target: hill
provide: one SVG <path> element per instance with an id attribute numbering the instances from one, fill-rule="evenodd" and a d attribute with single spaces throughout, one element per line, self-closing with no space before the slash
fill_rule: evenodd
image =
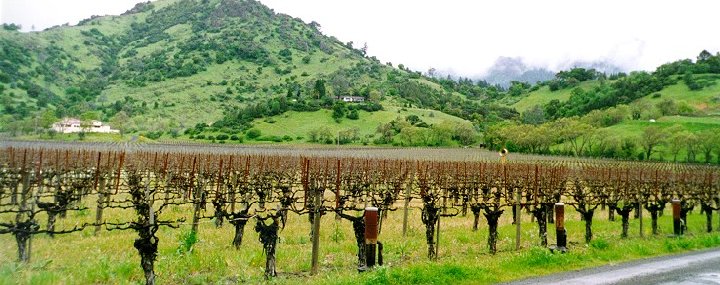
<path id="1" fill-rule="evenodd" d="M 549 86 L 543 86 L 535 90 L 530 92 L 524 96 L 523 96 L 516 102 L 509 105 L 520 112 L 524 112 L 537 105 L 543 106 L 554 100 L 558 100 L 562 102 L 567 101 L 571 96 L 573 89 L 568 88 L 560 90 L 551 91 Z M 578 87 L 584 90 L 588 90 L 599 85 L 599 81 L 587 81 L 579 84 Z"/>
<path id="2" fill-rule="evenodd" d="M 456 91 L 440 88 L 430 79 L 407 69 L 401 64 L 383 63 L 366 55 L 364 49 L 322 34 L 320 24 L 277 13 L 253 0 L 161 0 L 139 4 L 119 16 L 91 17 L 74 26 L 53 27 L 41 32 L 19 33 L 14 25 L 5 24 L 0 32 L 0 113 L 0 132 L 33 138 L 57 136 L 44 133 L 51 122 L 67 116 L 106 121 L 126 134 L 147 136 L 152 138 L 190 136 L 220 131 L 241 137 L 254 126 L 291 110 L 311 118 L 321 110 L 355 113 L 354 108 L 374 112 L 387 108 L 393 112 L 399 108 L 422 108 L 439 115 L 443 113 L 475 123 L 502 120 L 516 115 L 509 108 L 479 103 Z M 365 103 L 336 106 L 338 96 L 361 96 Z M 369 120 L 379 125 L 362 127 L 368 131 L 393 120 L 397 116 L 381 115 L 386 121 Z M 479 121 L 478 116 L 492 119 Z M 333 118 L 338 124 L 341 118 Z"/>
<path id="3" fill-rule="evenodd" d="M 492 146 L 504 145 L 512 151 L 647 160 L 720 163 L 720 136 L 717 131 L 720 127 L 720 76 L 702 70 L 696 73 L 690 72 L 683 75 L 659 73 L 667 66 L 661 68 L 653 74 L 640 73 L 588 80 L 575 83 L 569 88 L 562 88 L 551 91 L 553 82 L 547 82 L 516 96 L 505 96 L 498 100 L 508 102 L 523 112 L 519 122 L 506 122 L 490 128 L 485 134 L 485 141 Z M 687 68 L 698 68 L 691 63 Z"/>

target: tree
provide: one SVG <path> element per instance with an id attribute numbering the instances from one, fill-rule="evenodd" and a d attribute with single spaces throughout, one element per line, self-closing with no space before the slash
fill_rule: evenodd
<path id="1" fill-rule="evenodd" d="M 659 109 L 663 116 L 676 115 L 678 112 L 678 108 L 674 100 L 666 98 L 662 101 L 658 103 L 657 103 L 656 107 Z"/>
<path id="2" fill-rule="evenodd" d="M 661 127 L 655 126 L 649 126 L 643 130 L 643 134 L 641 136 L 640 142 L 642 147 L 645 154 L 645 158 L 649 160 L 652 154 L 656 151 L 656 147 L 664 143 L 666 135 L 665 131 Z"/>
<path id="3" fill-rule="evenodd" d="M 689 89 L 694 91 L 702 89 L 703 86 L 696 81 L 694 76 L 691 71 L 687 71 L 683 77 L 683 80 L 688 87 Z"/>
<path id="4" fill-rule="evenodd" d="M 704 155 L 705 163 L 711 163 L 712 159 L 712 153 L 715 149 L 719 147 L 720 141 L 720 134 L 713 130 L 705 130 L 698 135 L 699 139 L 699 145 Z"/>
<path id="5" fill-rule="evenodd" d="M 130 122 L 130 118 L 125 111 L 121 111 L 117 113 L 110 119 L 110 123 L 113 128 L 117 129 L 122 133 L 123 133 L 127 132 L 130 128 L 129 124 Z"/>
<path id="6" fill-rule="evenodd" d="M 697 153 L 697 149 L 700 140 L 698 136 L 694 134 L 687 131 L 685 131 L 686 133 L 685 143 L 687 150 L 686 161 L 689 162 L 696 162 Z"/>
<path id="7" fill-rule="evenodd" d="M 467 124 L 459 123 L 455 125 L 454 135 L 453 133 L 453 139 L 457 140 L 460 144 L 465 146 L 470 145 L 474 143 L 476 139 L 476 134 L 475 130 L 471 124 Z"/>
<path id="8" fill-rule="evenodd" d="M 310 27 L 319 32 L 321 28 L 321 26 L 318 22 L 314 21 L 310 21 L 312 22 L 309 24 Z"/>
<path id="9" fill-rule="evenodd" d="M 46 109 L 46 110 L 42 112 L 40 119 L 40 126 L 43 128 L 48 128 L 54 123 L 57 121 L 57 117 L 55 116 L 54 112 L 48 109 Z"/>
<path id="10" fill-rule="evenodd" d="M 246 135 L 248 139 L 255 139 L 261 136 L 262 134 L 260 130 L 255 128 L 251 128 L 251 129 L 247 131 Z"/>
<path id="11" fill-rule="evenodd" d="M 380 102 L 382 94 L 377 90 L 374 89 L 369 92 L 368 99 L 369 102 L 377 103 Z"/>
<path id="12" fill-rule="evenodd" d="M 530 109 L 522 113 L 521 120 L 523 123 L 528 124 L 538 125 L 544 123 L 546 118 L 545 117 L 545 113 L 543 108 L 539 105 L 535 105 Z"/>
<path id="13" fill-rule="evenodd" d="M 353 120 L 357 120 L 359 119 L 359 115 L 357 110 L 356 109 L 352 109 L 347 115 L 346 117 L 349 119 Z"/>
<path id="14" fill-rule="evenodd" d="M 384 124 L 380 124 L 376 129 L 376 133 L 380 133 L 380 138 L 376 139 L 374 143 L 379 144 L 384 144 L 392 142 L 394 134 L 395 134 L 393 127 L 391 123 L 386 123 Z"/>
<path id="15" fill-rule="evenodd" d="M 326 96 L 326 91 L 325 84 L 324 80 L 320 79 L 319 79 L 315 81 L 314 88 L 314 95 L 315 93 L 317 100 Z"/>
<path id="16" fill-rule="evenodd" d="M 569 142 L 575 156 L 582 156 L 587 145 L 592 138 L 591 135 L 595 128 L 588 124 L 574 119 L 561 119 L 556 122 L 555 126 L 556 126 L 555 130 L 559 133 L 559 137 L 564 141 Z"/>
<path id="17" fill-rule="evenodd" d="M 644 100 L 640 100 L 642 101 L 636 101 L 631 104 L 630 105 L 631 113 L 631 117 L 633 120 L 637 120 L 641 119 L 642 114 L 647 110 L 652 107 L 651 104 Z"/>
<path id="18" fill-rule="evenodd" d="M 687 138 L 684 129 L 681 125 L 674 125 L 667 129 L 668 133 L 672 134 L 668 140 L 668 150 L 673 157 L 673 162 L 677 162 L 677 157 L 679 153 L 685 146 L 685 142 Z"/>
<path id="19" fill-rule="evenodd" d="M 330 80 L 330 84 L 332 88 L 333 94 L 335 96 L 341 96 L 349 94 L 349 90 L 351 85 L 351 83 L 346 76 L 342 73 L 339 73 L 339 72 L 334 74 Z"/>
<path id="20" fill-rule="evenodd" d="M 345 104 L 342 102 L 336 102 L 333 107 L 333 111 L 332 118 L 336 120 L 336 122 L 340 122 L 338 121 L 345 116 Z"/>
<path id="21" fill-rule="evenodd" d="M 711 58 L 712 58 L 712 54 L 706 50 L 704 50 L 698 55 L 697 60 L 698 64 L 699 63 L 707 61 Z"/>
<path id="22" fill-rule="evenodd" d="M 415 125 L 422 121 L 421 120 L 417 115 L 409 115 L 407 116 L 406 116 L 405 120 L 411 124 L 411 125 Z"/>
<path id="23" fill-rule="evenodd" d="M 404 146 L 414 146 L 418 145 L 419 141 L 419 137 L 418 134 L 421 130 L 417 127 L 416 127 L 409 126 L 402 129 L 399 134 L 399 137 L 401 141 Z"/>
<path id="24" fill-rule="evenodd" d="M 516 81 L 512 81 L 510 87 L 508 91 L 508 94 L 512 96 L 518 96 L 522 94 L 529 88 L 530 88 L 530 84 L 529 84 L 525 82 Z"/>
<path id="25" fill-rule="evenodd" d="M 427 76 L 433 78 L 437 75 L 437 71 L 434 67 L 430 67 L 432 68 L 429 68 L 427 72 Z"/>
<path id="26" fill-rule="evenodd" d="M 6 24 L 8 23 L 3 23 L 2 26 L 4 30 L 11 31 L 19 31 L 22 27 L 21 25 L 12 23 Z"/>

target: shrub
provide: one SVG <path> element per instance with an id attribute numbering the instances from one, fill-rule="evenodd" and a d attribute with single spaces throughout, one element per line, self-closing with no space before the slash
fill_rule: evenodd
<path id="1" fill-rule="evenodd" d="M 197 233 L 194 231 L 189 231 L 181 234 L 179 238 L 178 243 L 177 253 L 181 254 L 185 253 L 189 253 L 192 251 L 193 247 L 198 241 Z"/>
<path id="2" fill-rule="evenodd" d="M 246 133 L 247 138 L 252 139 L 256 139 L 262 135 L 261 131 L 255 128 L 250 128 Z"/>
<path id="3" fill-rule="evenodd" d="M 610 244 L 606 241 L 602 239 L 596 238 L 590 242 L 590 246 L 593 248 L 601 250 L 605 250 L 605 249 L 609 248 Z"/>
<path id="4" fill-rule="evenodd" d="M 348 113 L 346 117 L 349 119 L 353 120 L 357 120 L 359 119 L 359 115 L 357 111 L 353 109 L 353 110 Z"/>

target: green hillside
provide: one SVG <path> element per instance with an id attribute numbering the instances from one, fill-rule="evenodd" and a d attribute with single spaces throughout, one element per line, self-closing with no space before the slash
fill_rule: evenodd
<path id="1" fill-rule="evenodd" d="M 551 92 L 549 86 L 541 86 L 538 90 L 532 91 L 525 95 L 519 100 L 510 106 L 521 112 L 523 112 L 537 105 L 542 106 L 553 100 L 566 101 L 570 98 L 573 89 L 568 88 Z M 599 85 L 598 81 L 587 81 L 579 84 L 578 87 L 587 90 Z"/>
<path id="2" fill-rule="evenodd" d="M 685 82 L 681 81 L 666 87 L 662 90 L 644 97 L 639 101 L 644 102 L 655 106 L 665 100 L 672 100 L 678 103 L 685 103 L 701 115 L 720 115 L 720 83 L 720 76 L 715 74 L 703 74 L 696 77 L 705 81 L 708 86 L 698 90 L 691 90 Z"/>
<path id="3" fill-rule="evenodd" d="M 382 106 L 388 106 L 389 111 L 374 115 L 360 113 L 360 117 L 372 118 L 364 128 L 368 133 L 380 125 L 394 120 L 396 116 L 380 115 L 396 111 L 395 107 L 431 109 L 440 117 L 446 113 L 473 123 L 476 127 L 516 116 L 513 110 L 502 106 L 481 104 L 455 89 L 440 85 L 433 79 L 407 69 L 402 64 L 382 63 L 375 58 L 366 56 L 365 49 L 323 34 L 319 24 L 276 13 L 255 0 L 160 0 L 140 4 L 118 16 L 95 17 L 81 21 L 77 26 L 57 26 L 41 32 L 19 33 L 14 25 L 3 25 L 0 38 L 0 133 L 27 138 L 54 138 L 46 131 L 50 124 L 64 117 L 106 121 L 130 137 L 177 138 L 179 134 L 208 136 L 220 132 L 242 136 L 257 123 L 262 130 L 265 121 L 283 121 L 286 116 L 301 121 L 316 117 L 320 110 L 333 111 L 337 95 L 363 97 L 366 101 L 357 108 L 369 112 L 382 111 Z M 284 116 L 288 110 L 303 113 Z M 338 121 L 329 117 L 315 122 Z M 432 123 L 420 127 L 430 129 Z"/>
<path id="4" fill-rule="evenodd" d="M 712 54 L 704 49 L 695 60 L 680 60 L 659 66 L 653 73 L 645 71 L 607 75 L 591 69 L 577 68 L 557 73 L 554 79 L 534 86 L 514 82 L 504 95 L 494 99 L 519 109 L 521 113 L 519 120 L 506 121 L 487 128 L 483 135 L 484 143 L 493 148 L 505 147 L 514 152 L 524 152 L 627 159 L 701 163 L 720 163 L 720 115 L 720 53 Z"/>
<path id="5" fill-rule="evenodd" d="M 337 124 L 331 117 L 332 110 L 323 110 L 312 112 L 297 112 L 291 111 L 270 120 L 265 120 L 259 121 L 255 124 L 255 128 L 259 129 L 263 135 L 281 137 L 287 135 L 296 139 L 300 137 L 307 139 L 310 133 L 314 130 L 325 128 L 331 133 L 335 135 L 339 132 L 356 128 L 360 137 L 367 139 L 370 143 L 376 134 L 377 127 L 382 124 L 392 121 L 399 117 L 403 119 L 409 116 L 414 115 L 418 117 L 424 122 L 431 125 L 450 123 L 471 124 L 463 119 L 432 110 L 413 108 L 386 107 L 383 111 L 372 112 L 360 111 L 358 120 L 344 120 Z"/>

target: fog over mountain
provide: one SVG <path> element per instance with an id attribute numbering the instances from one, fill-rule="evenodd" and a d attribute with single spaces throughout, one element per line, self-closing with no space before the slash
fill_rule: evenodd
<path id="1" fill-rule="evenodd" d="M 497 58 L 493 64 L 483 74 L 470 76 L 457 73 L 451 70 L 443 70 L 435 71 L 434 77 L 444 77 L 449 76 L 453 78 L 461 77 L 476 80 L 481 80 L 493 85 L 499 85 L 503 87 L 508 87 L 512 81 L 519 81 L 533 84 L 539 82 L 550 80 L 554 78 L 556 73 L 563 70 L 568 70 L 577 67 L 596 70 L 608 74 L 613 74 L 632 71 L 611 62 L 604 60 L 591 61 L 575 60 L 568 60 L 558 64 L 554 67 L 543 66 L 529 63 L 522 57 L 508 57 L 502 56 Z"/>

